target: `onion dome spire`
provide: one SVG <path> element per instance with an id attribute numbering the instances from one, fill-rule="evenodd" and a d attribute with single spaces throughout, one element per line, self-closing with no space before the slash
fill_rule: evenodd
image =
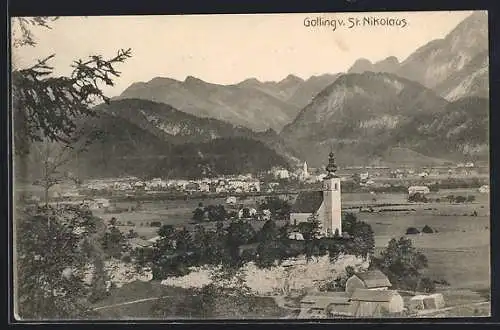
<path id="1" fill-rule="evenodd" d="M 337 169 L 337 165 L 335 163 L 335 159 L 333 151 L 331 151 L 329 155 L 329 159 L 328 164 L 326 167 L 327 174 L 327 178 L 332 178 L 337 177 L 336 173 Z"/>

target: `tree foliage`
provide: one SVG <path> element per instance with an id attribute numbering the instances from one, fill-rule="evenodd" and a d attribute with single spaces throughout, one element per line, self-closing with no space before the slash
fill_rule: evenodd
<path id="1" fill-rule="evenodd" d="M 118 228 L 114 225 L 110 225 L 107 229 L 102 238 L 102 246 L 103 250 L 108 256 L 117 258 L 121 257 L 123 251 L 123 247 L 125 243 L 125 237 Z"/>
<path id="2" fill-rule="evenodd" d="M 14 144 L 19 152 L 26 152 L 30 142 L 48 140 L 52 142 L 61 142 L 69 147 L 81 138 L 81 134 L 77 128 L 78 120 L 83 117 L 96 115 L 92 108 L 98 101 L 109 101 L 100 88 L 102 84 L 113 86 L 113 78 L 120 77 L 120 72 L 115 69 L 115 64 L 123 62 L 131 56 L 131 49 L 119 50 L 116 56 L 106 59 L 99 55 L 93 55 L 87 60 L 76 60 L 72 66 L 73 70 L 69 77 L 53 77 L 53 68 L 48 64 L 55 54 L 39 61 L 30 68 L 17 70 L 12 73 L 12 97 L 13 115 L 15 126 Z"/>
<path id="3" fill-rule="evenodd" d="M 413 245 L 411 239 L 402 237 L 398 240 L 393 238 L 389 242 L 387 247 L 381 254 L 381 258 L 374 258 L 372 265 L 378 268 L 388 276 L 391 282 L 394 285 L 399 288 L 404 289 L 416 290 L 421 273 L 421 271 L 428 266 L 428 262 L 426 256 L 417 250 Z"/>
<path id="4" fill-rule="evenodd" d="M 351 250 L 346 252 L 352 253 L 355 255 L 365 257 L 373 254 L 375 246 L 374 233 L 372 227 L 368 224 L 362 221 L 359 221 L 356 216 L 352 213 L 346 213 L 343 218 L 342 227 L 343 225 L 343 231 L 353 238 L 353 244 L 350 244 Z"/>
<path id="5" fill-rule="evenodd" d="M 289 202 L 278 197 L 274 196 L 267 196 L 264 201 L 258 203 L 258 209 L 261 211 L 266 210 L 270 211 L 273 218 L 278 219 L 289 219 L 290 212 L 291 210 L 291 206 Z"/>
<path id="6" fill-rule="evenodd" d="M 88 241 L 95 230 L 95 220 L 89 211 L 75 207 L 65 207 L 63 208 L 40 208 L 32 212 L 24 214 L 18 218 L 16 229 L 17 233 L 16 267 L 17 273 L 17 296 L 16 300 L 19 316 L 25 320 L 54 319 L 68 319 L 86 316 L 88 307 L 86 301 L 90 288 L 84 282 L 86 266 L 92 262 Z"/>
<path id="7" fill-rule="evenodd" d="M 122 74 L 116 68 L 117 64 L 122 63 L 131 56 L 131 49 L 120 49 L 115 56 L 106 59 L 101 55 L 91 55 L 85 60 L 81 59 L 75 60 L 71 66 L 72 70 L 69 76 L 54 76 L 54 69 L 49 62 L 57 55 L 53 54 L 37 61 L 33 66 L 25 68 L 14 68 L 11 77 L 13 118 L 14 122 L 14 140 L 16 153 L 24 154 L 28 152 L 30 143 L 34 141 L 42 141 L 61 142 L 69 147 L 81 137 L 77 129 L 78 119 L 95 114 L 91 108 L 99 102 L 109 102 L 101 89 L 102 85 L 113 86 L 114 80 Z M 42 17 L 32 18 L 16 18 L 18 35 L 14 37 L 13 47 L 36 46 L 36 41 L 32 32 L 31 27 L 40 26 L 50 29 L 50 23 L 58 18 Z"/>

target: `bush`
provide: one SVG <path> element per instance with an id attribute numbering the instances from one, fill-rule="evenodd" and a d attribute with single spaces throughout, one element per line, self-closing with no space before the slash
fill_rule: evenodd
<path id="1" fill-rule="evenodd" d="M 473 195 L 469 195 L 468 197 L 467 195 L 466 202 L 471 203 L 475 201 L 475 196 Z"/>
<path id="2" fill-rule="evenodd" d="M 420 232 L 417 228 L 413 227 L 409 227 L 406 231 L 406 235 L 412 235 L 419 234 Z"/>
<path id="3" fill-rule="evenodd" d="M 150 222 L 150 227 L 161 227 L 162 223 L 161 225 L 161 222 L 157 221 L 152 221 L 154 222 Z"/>
<path id="4" fill-rule="evenodd" d="M 445 286 L 449 286 L 450 284 L 449 282 L 444 279 L 440 279 L 442 280 L 435 280 L 433 281 L 436 285 L 437 284 Z"/>
<path id="5" fill-rule="evenodd" d="M 426 225 L 425 225 L 422 230 L 423 233 L 434 233 L 434 231 L 430 226 Z"/>
<path id="6" fill-rule="evenodd" d="M 414 193 L 408 197 L 408 202 L 418 202 L 427 203 L 428 201 L 424 194 L 418 193 Z"/>
<path id="7" fill-rule="evenodd" d="M 462 196 L 456 196 L 455 199 L 455 203 L 465 203 L 467 199 L 466 197 Z"/>
<path id="8" fill-rule="evenodd" d="M 130 255 L 124 255 L 121 259 L 122 261 L 126 263 L 130 263 L 131 262 L 131 258 Z"/>

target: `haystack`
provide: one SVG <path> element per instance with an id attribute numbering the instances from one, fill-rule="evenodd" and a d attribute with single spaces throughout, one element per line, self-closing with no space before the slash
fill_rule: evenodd
<path id="1" fill-rule="evenodd" d="M 427 296 L 425 295 L 417 295 L 412 297 L 411 296 L 408 306 L 409 310 L 413 312 L 425 309 L 424 300 Z"/>
<path id="2" fill-rule="evenodd" d="M 445 304 L 444 298 L 442 294 L 440 293 L 435 293 L 437 294 L 433 294 L 426 296 L 423 300 L 425 310 L 426 309 L 439 309 L 444 308 Z"/>

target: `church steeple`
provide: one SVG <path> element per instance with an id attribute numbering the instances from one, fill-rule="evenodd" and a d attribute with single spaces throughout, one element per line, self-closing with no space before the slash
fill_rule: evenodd
<path id="1" fill-rule="evenodd" d="M 326 167 L 327 175 L 326 179 L 332 178 L 336 178 L 338 177 L 336 174 L 337 169 L 337 165 L 335 164 L 335 160 L 333 151 L 331 151 L 329 155 L 329 161 L 327 166 Z"/>

